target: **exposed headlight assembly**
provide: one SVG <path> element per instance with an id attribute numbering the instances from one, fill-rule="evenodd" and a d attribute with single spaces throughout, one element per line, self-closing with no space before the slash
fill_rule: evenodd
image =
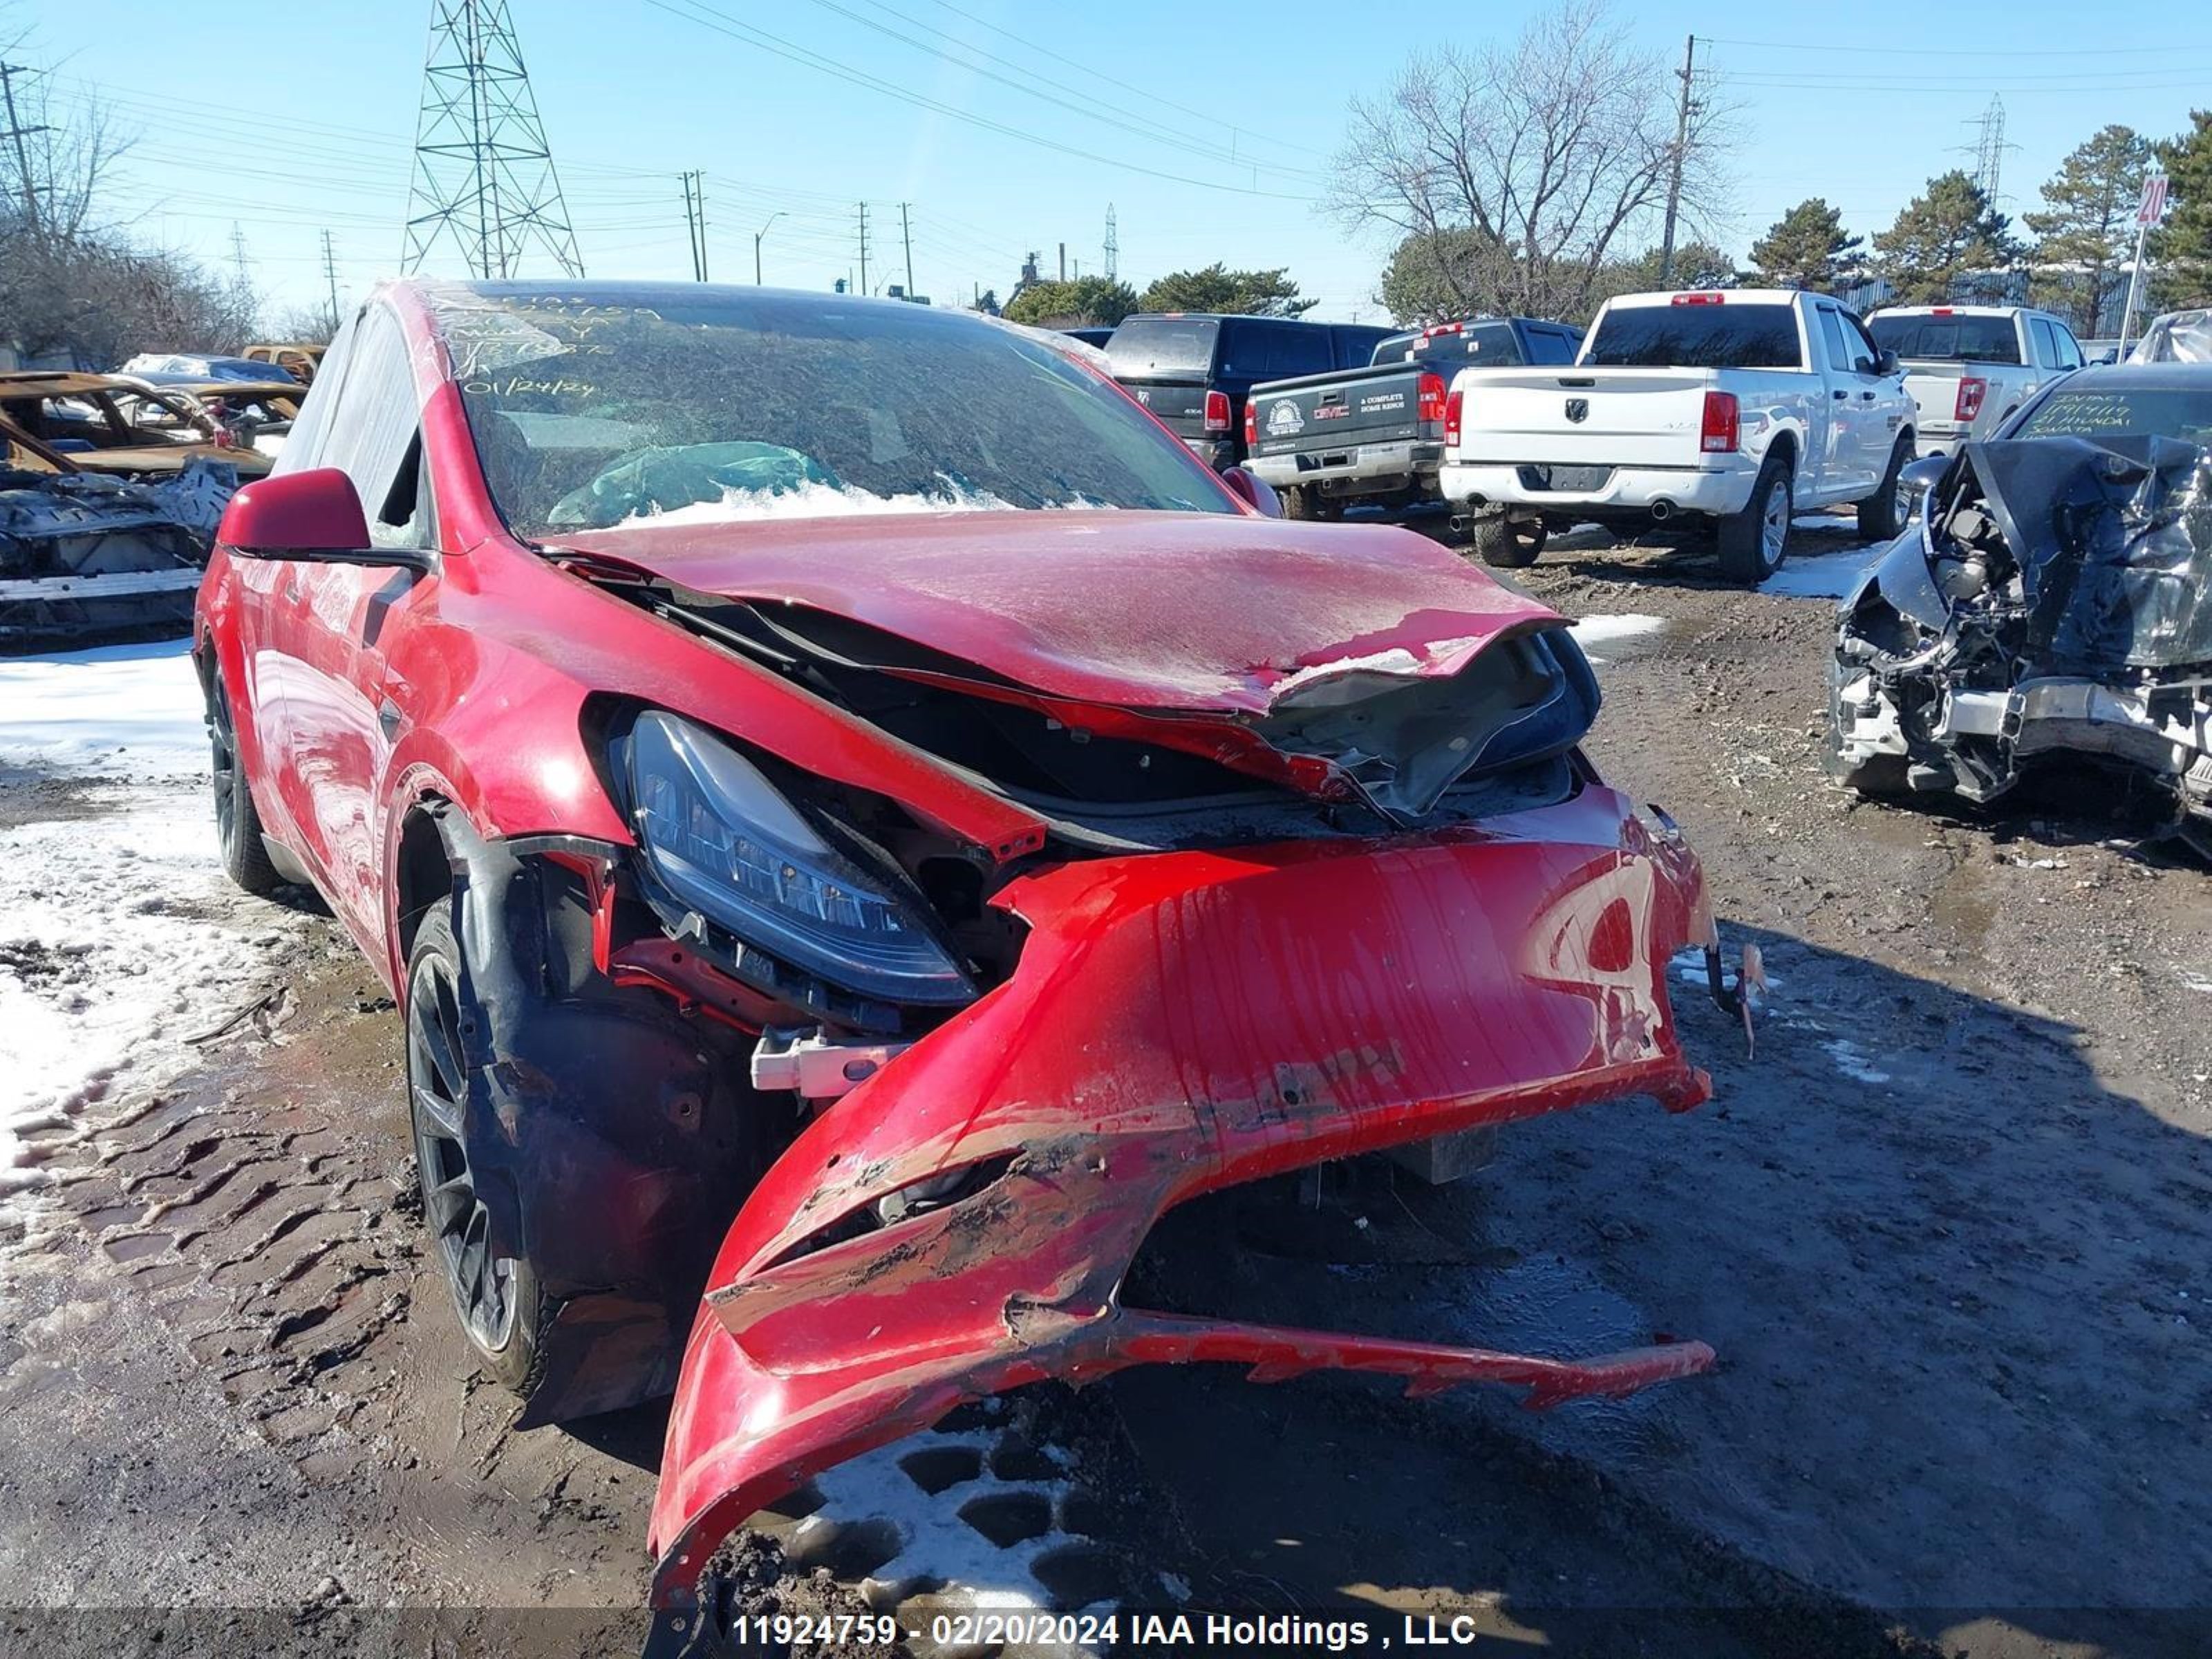
<path id="1" fill-rule="evenodd" d="M 827 842 L 752 764 L 706 729 L 667 713 L 648 710 L 635 721 L 627 745 L 629 811 L 649 869 L 668 894 L 757 950 L 854 994 L 896 1003 L 958 1004 L 973 1000 L 975 988 L 924 921 Z"/>

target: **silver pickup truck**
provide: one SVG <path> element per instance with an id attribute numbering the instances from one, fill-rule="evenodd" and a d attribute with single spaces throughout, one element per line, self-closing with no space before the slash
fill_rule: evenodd
<path id="1" fill-rule="evenodd" d="M 2083 365 L 2084 353 L 2063 319 L 2027 307 L 1963 305 L 1888 307 L 1871 313 L 1865 321 L 1876 345 L 1895 354 L 1905 368 L 1905 387 L 1917 406 L 1916 436 L 1920 456 L 1948 454 L 1966 441 L 1988 437 L 2042 386 Z"/>
<path id="2" fill-rule="evenodd" d="M 1291 518 L 1334 518 L 1355 501 L 1396 507 L 1441 498 L 1437 479 L 1444 455 L 1444 405 L 1449 379 L 1461 368 L 1571 363 L 1580 344 L 1580 332 L 1566 325 L 1526 319 L 1482 319 L 1443 324 L 1391 336 L 1377 343 L 1368 366 L 1266 382 L 1253 387 L 1245 405 L 1246 466 L 1277 489 Z"/>

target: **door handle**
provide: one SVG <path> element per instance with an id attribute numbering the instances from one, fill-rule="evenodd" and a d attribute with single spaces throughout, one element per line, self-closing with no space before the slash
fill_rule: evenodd
<path id="1" fill-rule="evenodd" d="M 1848 395 L 1847 391 L 1838 387 L 1832 392 L 1832 396 L 1836 400 L 1844 400 Z"/>
<path id="2" fill-rule="evenodd" d="M 1872 401 L 1875 399 L 1876 394 L 1873 390 L 1866 390 L 1860 394 L 1863 400 Z"/>

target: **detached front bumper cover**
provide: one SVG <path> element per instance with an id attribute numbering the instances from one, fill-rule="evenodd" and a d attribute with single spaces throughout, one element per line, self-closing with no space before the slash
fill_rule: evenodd
<path id="1" fill-rule="evenodd" d="M 1560 805 L 1437 836 L 1143 855 L 1066 865 L 1016 882 L 1000 897 L 1031 929 L 1016 975 L 830 1108 L 778 1162 L 744 1206 L 710 1277 L 670 1421 L 653 1530 L 659 1608 L 690 1609 L 713 1553 L 745 1516 L 827 1467 L 929 1425 L 961 1402 L 1053 1376 L 1077 1383 L 1133 1364 L 1209 1361 L 1243 1364 L 1261 1382 L 1330 1368 L 1401 1376 L 1417 1395 L 1482 1381 L 1523 1386 L 1528 1407 L 1633 1390 L 1708 1368 L 1713 1351 L 1695 1341 L 1570 1361 L 1123 1308 L 1116 1293 L 1136 1250 L 1164 1212 L 1200 1194 L 1344 1156 L 1633 1093 L 1686 1110 L 1708 1097 L 1709 1079 L 1681 1057 L 1667 993 L 1669 958 L 1713 937 L 1697 863 L 1671 830 L 1595 786 Z M 961 1194 L 939 1207 L 904 1214 L 897 1195 L 925 1188 Z"/>

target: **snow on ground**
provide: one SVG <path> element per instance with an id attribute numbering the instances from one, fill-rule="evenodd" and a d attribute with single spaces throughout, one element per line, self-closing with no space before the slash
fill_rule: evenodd
<path id="1" fill-rule="evenodd" d="M 1601 653 L 1606 646 L 1658 632 L 1667 625 L 1664 617 L 1635 613 L 1589 615 L 1577 619 L 1571 632 L 1594 664 L 1602 665 L 1609 659 Z"/>
<path id="2" fill-rule="evenodd" d="M 1793 550 L 1782 568 L 1759 585 L 1759 592 L 1768 594 L 1808 599 L 1840 599 L 1851 590 L 1863 573 L 1886 550 L 1886 545 L 1870 548 L 1856 544 L 1843 551 L 1810 555 Z"/>
<path id="3" fill-rule="evenodd" d="M 221 1024 L 254 980 L 261 947 L 279 913 L 246 903 L 223 879 L 209 800 L 207 748 L 198 689 L 184 641 L 0 660 L 0 1029 L 7 1061 L 0 1079 L 0 1193 L 41 1183 L 44 1152 L 84 1132 L 80 1115 L 101 1098 L 157 1084 L 191 1058 L 185 1039 Z M 66 1132 L 33 1146 L 24 1137 L 43 1128 Z"/>

